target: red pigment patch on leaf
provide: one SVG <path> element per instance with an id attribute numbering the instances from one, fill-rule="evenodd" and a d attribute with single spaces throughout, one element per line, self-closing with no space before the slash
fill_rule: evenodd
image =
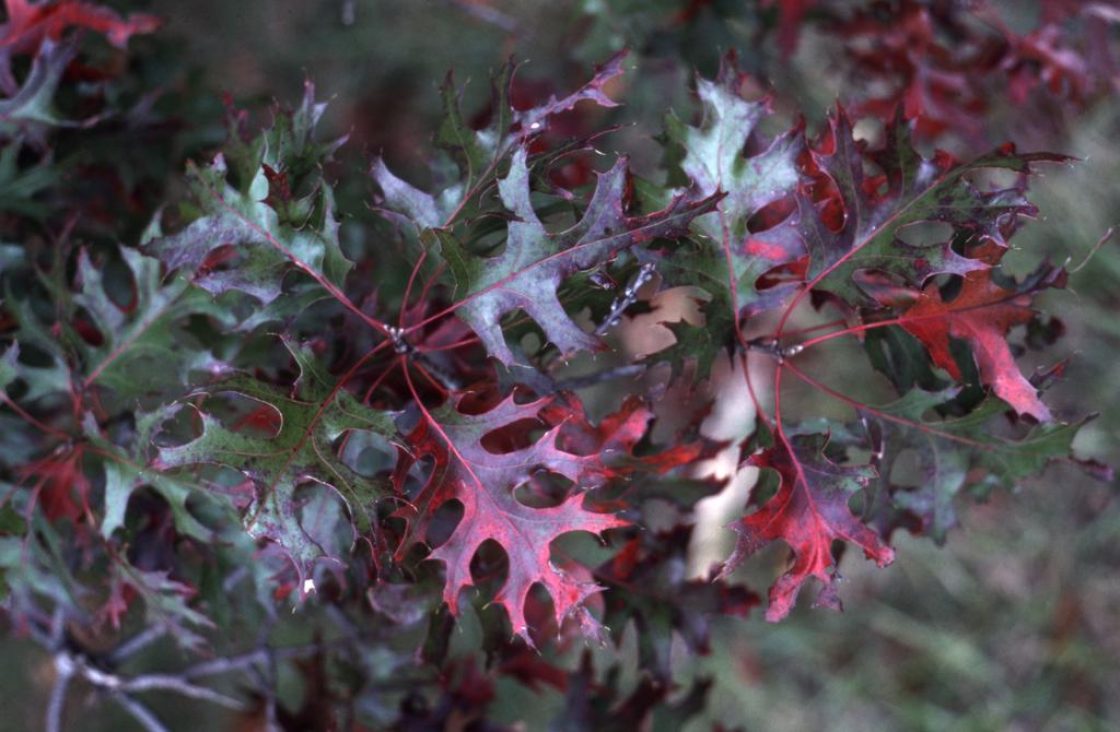
<path id="1" fill-rule="evenodd" d="M 789 253 L 786 248 L 754 238 L 749 238 L 744 246 L 744 250 L 749 256 L 762 257 L 777 262 L 786 262 L 789 258 Z"/>
<path id="2" fill-rule="evenodd" d="M 53 521 L 65 518 L 77 523 L 82 516 L 90 513 L 89 500 L 90 484 L 82 468 L 84 449 L 80 446 L 61 449 L 49 456 L 30 463 L 18 470 L 23 481 L 34 481 L 33 490 L 37 500 L 47 518 Z"/>
<path id="3" fill-rule="evenodd" d="M 241 432 L 257 432 L 272 435 L 277 435 L 282 427 L 283 418 L 279 411 L 269 405 L 261 405 L 237 420 L 233 427 L 234 431 Z"/>

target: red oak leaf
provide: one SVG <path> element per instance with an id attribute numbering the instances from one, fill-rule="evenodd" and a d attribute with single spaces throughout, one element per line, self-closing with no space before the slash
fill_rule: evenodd
<path id="1" fill-rule="evenodd" d="M 805 195 L 798 196 L 802 235 L 810 259 L 809 278 L 821 278 L 813 290 L 830 292 L 851 305 L 867 305 L 871 299 L 855 280 L 857 273 L 870 270 L 889 273 L 917 289 L 938 273 L 960 275 L 992 266 L 973 250 L 962 256 L 952 245 L 961 239 L 1005 248 L 1019 218 L 1034 216 L 1038 210 L 1025 196 L 1027 177 L 1035 164 L 1069 162 L 1069 157 L 1048 153 L 1018 153 L 1013 145 L 1006 145 L 964 164 L 940 150 L 927 159 L 914 147 L 912 124 L 899 114 L 886 126 L 883 145 L 871 148 L 855 137 L 853 122 L 839 104 L 817 145 L 809 153 L 806 170 L 814 177 L 814 195 L 824 197 L 823 204 Z M 985 190 L 977 186 L 972 179 L 993 169 L 1021 173 L 1012 185 Z M 909 242 L 909 228 L 935 223 L 949 230 L 924 242 Z M 830 227 L 837 202 L 841 210 L 836 229 Z M 879 171 L 876 175 L 867 173 L 869 163 Z"/>
<path id="2" fill-rule="evenodd" d="M 116 47 L 123 48 L 132 35 L 151 33 L 162 23 L 156 16 L 145 14 L 132 14 L 125 19 L 109 8 L 76 0 L 65 0 L 32 4 L 26 0 L 5 0 L 8 22 L 0 26 L 0 47 L 7 53 L 34 52 L 44 40 L 58 41 L 68 28 L 86 28 L 102 34 Z"/>
<path id="3" fill-rule="evenodd" d="M 655 415 L 636 394 L 626 398 L 617 411 L 602 418 L 598 425 L 591 424 L 586 418 L 579 400 L 572 393 L 561 393 L 541 412 L 541 417 L 548 425 L 563 425 L 559 442 L 563 449 L 583 454 L 600 454 L 601 460 L 594 468 L 600 478 L 607 479 L 642 473 L 664 474 L 674 469 L 714 455 L 719 445 L 715 443 L 683 440 L 652 454 L 633 456 L 632 450 L 646 433 L 648 425 Z"/>
<path id="4" fill-rule="evenodd" d="M 869 465 L 839 466 L 822 454 L 827 441 L 826 435 L 794 436 L 791 444 L 783 437 L 775 446 L 749 458 L 752 465 L 774 469 L 780 477 L 780 488 L 760 509 L 744 517 L 731 527 L 740 535 L 735 550 L 723 567 L 723 574 L 730 572 L 746 557 L 775 540 L 782 540 L 791 547 L 794 557 L 792 565 L 770 589 L 766 620 L 776 622 L 788 615 L 804 582 L 814 576 L 826 585 L 817 601 L 822 604 L 839 608 L 834 586 L 835 576 L 827 571 L 833 565 L 832 541 L 841 540 L 861 546 L 867 558 L 884 567 L 894 560 L 894 551 L 881 540 L 878 534 L 853 515 L 848 506 L 849 499 L 876 477 L 876 471 Z"/>
<path id="5" fill-rule="evenodd" d="M 1031 304 L 1033 290 L 1054 286 L 1063 286 L 1065 271 L 1046 266 L 1018 289 L 1006 289 L 993 281 L 990 268 L 964 274 L 962 288 L 953 299 L 945 302 L 939 288 L 933 284 L 926 287 L 913 305 L 904 312 L 902 326 L 925 345 L 934 363 L 959 381 L 963 377 L 950 349 L 950 337 L 964 340 L 969 343 L 983 382 L 991 387 L 996 395 L 1021 414 L 1028 414 L 1043 422 L 1051 420 L 1050 410 L 1040 400 L 1036 389 L 1020 372 L 1005 336 L 1011 327 L 1028 323 L 1034 316 Z M 997 259 L 1002 253 L 989 246 L 984 257 L 990 261 Z"/>
<path id="6" fill-rule="evenodd" d="M 467 414 L 459 410 L 467 396 L 460 394 L 453 405 L 447 403 L 434 410 L 421 407 L 421 419 L 407 436 L 408 452 L 402 452 L 395 479 L 400 490 L 407 472 L 419 460 L 431 459 L 434 464 L 424 487 L 396 515 L 408 520 L 408 528 L 397 554 L 402 555 L 414 544 L 424 540 L 433 515 L 446 501 L 457 500 L 463 507 L 463 516 L 449 538 L 428 556 L 446 565 L 444 599 L 453 613 L 458 613 L 460 591 L 474 584 L 469 566 L 479 547 L 488 540 L 496 541 L 506 552 L 509 563 L 508 577 L 494 601 L 506 609 L 515 633 L 530 641 L 524 606 L 532 585 L 540 582 L 552 597 L 558 622 L 579 611 L 583 600 L 600 589 L 596 584 L 578 581 L 557 568 L 550 560 L 550 542 L 562 535 L 579 530 L 597 534 L 627 523 L 613 514 L 591 512 L 583 506 L 584 496 L 578 491 L 554 506 L 537 508 L 522 504 L 513 493 L 541 470 L 563 476 L 582 488 L 600 484 L 607 474 L 598 453 L 582 455 L 562 450 L 557 444 L 563 424 L 550 427 L 531 446 L 498 453 L 487 449 L 482 440 L 492 433 L 523 429 L 534 422 L 543 426 L 542 412 L 552 401 L 546 398 L 520 405 L 510 396 L 485 413 Z"/>
<path id="7" fill-rule="evenodd" d="M 35 496 L 48 520 L 67 518 L 77 524 L 83 515 L 90 514 L 89 495 L 91 487 L 83 469 L 84 448 L 79 445 L 74 447 L 63 447 L 46 457 L 27 464 L 19 469 L 20 477 L 26 481 L 34 481 Z"/>

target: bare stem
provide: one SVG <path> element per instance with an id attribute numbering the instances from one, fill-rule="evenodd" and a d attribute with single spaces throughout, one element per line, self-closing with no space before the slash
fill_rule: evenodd
<path id="1" fill-rule="evenodd" d="M 124 693 L 114 693 L 111 698 L 126 711 L 148 732 L 170 732 L 146 705 Z"/>
<path id="2" fill-rule="evenodd" d="M 48 706 L 45 726 L 46 732 L 61 732 L 62 715 L 65 708 L 65 703 L 69 687 L 74 671 L 73 665 L 68 654 L 60 653 L 55 656 L 56 678 L 52 688 Z"/>
<path id="3" fill-rule="evenodd" d="M 166 628 L 162 626 L 154 626 L 146 629 L 124 642 L 113 651 L 108 657 L 109 662 L 113 664 L 120 663 L 161 638 L 166 634 Z"/>

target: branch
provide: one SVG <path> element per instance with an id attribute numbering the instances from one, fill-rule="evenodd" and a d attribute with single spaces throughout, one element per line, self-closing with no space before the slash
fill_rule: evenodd
<path id="1" fill-rule="evenodd" d="M 114 693 L 111 698 L 127 711 L 147 732 L 171 732 L 159 720 L 147 706 L 124 693 Z"/>
<path id="2" fill-rule="evenodd" d="M 187 697 L 211 702 L 236 711 L 245 711 L 246 705 L 238 700 L 208 688 L 194 685 L 177 675 L 161 674 L 146 674 L 121 683 L 118 688 L 125 692 L 141 692 L 153 690 L 164 690 L 173 692 Z"/>
<path id="3" fill-rule="evenodd" d="M 602 336 L 619 324 L 624 311 L 637 301 L 639 290 L 649 281 L 653 278 L 656 269 L 652 263 L 644 263 L 624 289 L 622 294 L 613 300 L 609 314 L 595 330 L 595 335 Z"/>
<path id="4" fill-rule="evenodd" d="M 556 389 L 573 390 L 585 388 L 616 379 L 623 378 L 630 378 L 638 375 L 647 370 L 647 366 L 640 364 L 629 364 L 581 376 L 577 376 L 555 382 Z"/>
<path id="5" fill-rule="evenodd" d="M 150 627 L 122 643 L 107 656 L 107 660 L 114 665 L 118 664 L 164 636 L 167 628 L 163 625 Z"/>
<path id="6" fill-rule="evenodd" d="M 68 654 L 60 653 L 55 656 L 55 662 L 56 678 L 52 688 L 48 706 L 45 726 L 46 732 L 61 732 L 62 715 L 64 710 L 68 689 L 75 670 Z"/>

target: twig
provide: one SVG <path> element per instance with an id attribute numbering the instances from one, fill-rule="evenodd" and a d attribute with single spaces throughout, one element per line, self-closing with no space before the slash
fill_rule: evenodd
<path id="1" fill-rule="evenodd" d="M 573 390 L 590 387 L 613 379 L 633 377 L 645 371 L 647 367 L 641 364 L 630 364 L 585 375 L 562 380 L 556 382 L 556 388 L 566 390 Z"/>
<path id="2" fill-rule="evenodd" d="M 280 728 L 278 722 L 275 686 L 276 680 L 276 672 L 273 661 L 262 664 L 254 665 L 251 670 L 252 674 L 261 690 L 264 697 L 265 725 L 266 732 L 279 732 Z"/>
<path id="3" fill-rule="evenodd" d="M 170 691 L 189 698 L 207 701 L 233 710 L 242 711 L 246 708 L 243 702 L 211 689 L 190 683 L 185 672 L 180 674 L 146 674 L 127 679 L 92 665 L 86 657 L 60 649 L 55 655 L 55 662 L 58 678 L 52 692 L 48 709 L 46 729 L 50 732 L 58 732 L 67 689 L 72 676 L 78 675 L 94 687 L 106 691 L 149 730 L 164 729 L 148 708 L 128 694 L 155 690 Z M 134 638 L 133 647 L 137 648 L 155 639 L 154 634 L 140 634 L 138 644 Z"/>
<path id="4" fill-rule="evenodd" d="M 243 702 L 208 688 L 192 684 L 177 675 L 157 674 L 148 674 L 136 677 L 130 680 L 121 682 L 118 687 L 123 692 L 140 692 L 154 690 L 162 690 L 171 691 L 187 697 L 211 702 L 230 709 L 242 711 L 246 708 Z"/>
<path id="5" fill-rule="evenodd" d="M 270 649 L 262 648 L 236 656 L 215 659 L 199 663 L 177 674 L 186 679 L 196 679 L 200 677 L 216 675 L 243 670 L 254 665 L 267 662 L 270 655 L 279 660 L 299 657 L 323 648 L 353 644 L 354 640 L 350 638 L 341 638 L 336 640 Z"/>
<path id="6" fill-rule="evenodd" d="M 652 279 L 655 271 L 654 265 L 650 263 L 644 263 L 626 286 L 621 295 L 615 298 L 612 303 L 610 311 L 605 319 L 594 331 L 595 335 L 602 336 L 609 330 L 615 327 L 620 323 L 623 312 L 633 304 L 638 298 L 638 292 L 646 283 Z"/>
<path id="7" fill-rule="evenodd" d="M 46 732 L 61 732 L 62 715 L 64 710 L 68 689 L 74 672 L 74 668 L 69 655 L 64 653 L 59 653 L 55 657 L 56 678 L 52 688 L 48 706 L 45 726 Z"/>
<path id="8" fill-rule="evenodd" d="M 182 671 L 180 675 L 188 679 L 195 679 L 199 677 L 224 674 L 229 672 L 242 670 L 248 668 L 265 660 L 264 650 L 256 650 L 239 656 L 224 658 L 219 658 L 197 664 Z"/>
<path id="9" fill-rule="evenodd" d="M 56 607 L 52 613 L 49 634 L 50 651 L 57 651 L 62 648 L 64 642 L 65 620 L 65 614 L 61 607 Z"/>
<path id="10" fill-rule="evenodd" d="M 262 626 L 258 635 L 258 649 L 264 657 L 261 663 L 254 665 L 251 669 L 252 673 L 256 676 L 264 696 L 265 728 L 266 732 L 282 732 L 278 719 L 277 688 L 278 671 L 275 652 L 268 642 L 274 623 L 266 622 Z"/>
<path id="11" fill-rule="evenodd" d="M 1080 264 L 1067 271 L 1071 274 L 1075 274 L 1087 265 L 1094 256 L 1113 236 L 1114 232 L 1114 228 L 1110 227 L 1103 234 L 1096 243 L 1090 250 Z"/>
<path id="12" fill-rule="evenodd" d="M 245 578 L 249 575 L 249 568 L 241 566 L 233 570 L 223 581 L 222 587 L 224 592 L 229 593 Z"/>
<path id="13" fill-rule="evenodd" d="M 148 732 L 170 732 L 151 711 L 147 706 L 124 693 L 114 693 L 111 698 L 127 711 Z"/>
<path id="14" fill-rule="evenodd" d="M 108 663 L 115 665 L 125 660 L 165 635 L 167 629 L 163 626 L 153 626 L 125 641 L 110 653 L 107 657 Z"/>
<path id="15" fill-rule="evenodd" d="M 193 699 L 210 702 L 239 712 L 246 709 L 246 704 L 240 700 L 194 682 L 198 678 L 238 671 L 249 671 L 256 674 L 262 682 L 272 708 L 268 709 L 269 730 L 279 729 L 276 719 L 274 688 L 277 660 L 299 657 L 325 648 L 349 646 L 362 641 L 355 625 L 350 627 L 351 633 L 344 638 L 276 649 L 264 645 L 253 651 L 236 656 L 216 659 L 196 664 L 176 673 L 144 674 L 129 678 L 105 670 L 162 637 L 164 631 L 153 629 L 143 632 L 124 642 L 110 653 L 93 658 L 68 648 L 65 632 L 65 613 L 57 608 L 49 620 L 44 617 L 27 625 L 31 636 L 53 654 L 57 674 L 46 711 L 45 729 L 49 732 L 61 732 L 62 717 L 70 684 L 75 676 L 79 676 L 93 687 L 103 691 L 126 711 L 148 732 L 163 732 L 167 729 L 147 706 L 131 695 L 155 690 L 168 691 Z"/>
<path id="16" fill-rule="evenodd" d="M 45 434 L 51 435 L 57 438 L 65 440 L 69 440 L 71 436 L 64 432 L 47 425 L 33 416 L 13 400 L 9 396 L 4 390 L 0 390 L 0 403 L 6 404 L 23 420 Z"/>

